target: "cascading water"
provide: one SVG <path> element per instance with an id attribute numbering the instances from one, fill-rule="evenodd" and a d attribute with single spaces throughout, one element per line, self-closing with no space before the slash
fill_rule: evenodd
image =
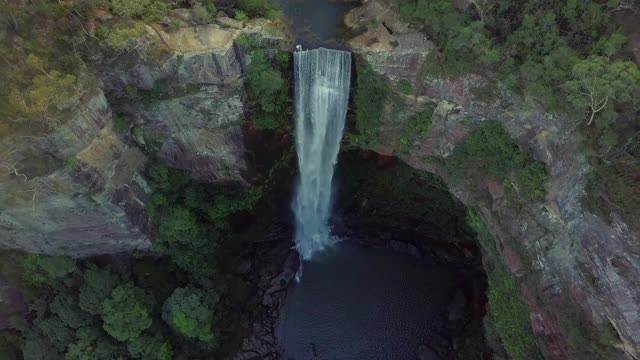
<path id="1" fill-rule="evenodd" d="M 313 50 L 297 51 L 294 54 L 296 133 L 296 146 L 298 157 L 300 179 L 293 205 L 296 222 L 296 242 L 298 251 L 303 259 L 309 259 L 316 252 L 328 246 L 332 243 L 328 226 L 331 208 L 331 185 L 344 127 L 348 104 L 351 72 L 351 53 L 343 51 L 321 48 Z"/>

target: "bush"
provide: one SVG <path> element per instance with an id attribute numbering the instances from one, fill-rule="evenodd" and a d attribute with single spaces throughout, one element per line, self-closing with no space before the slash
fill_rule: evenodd
<path id="1" fill-rule="evenodd" d="M 427 110 L 422 111 L 409 118 L 400 138 L 398 148 L 400 151 L 405 153 L 410 151 L 413 147 L 414 143 L 418 138 L 423 137 L 427 134 L 431 126 L 431 119 L 433 112 L 432 108 Z"/>
<path id="2" fill-rule="evenodd" d="M 251 18 L 263 17 L 267 17 L 271 12 L 276 10 L 275 4 L 273 0 L 239 0 L 237 5 L 239 9 L 244 12 Z"/>
<path id="3" fill-rule="evenodd" d="M 113 12 L 119 16 L 134 18 L 140 18 L 150 22 L 160 20 L 168 11 L 167 1 L 162 0 L 112 0 L 111 3 Z"/>
<path id="4" fill-rule="evenodd" d="M 143 35 L 145 30 L 144 25 L 139 23 L 118 23 L 110 25 L 103 25 L 98 27 L 96 33 L 96 37 L 100 40 L 103 45 L 112 50 L 118 52 L 131 51 L 137 44 L 137 38 Z"/>
<path id="5" fill-rule="evenodd" d="M 29 282 L 35 285 L 48 285 L 53 286 L 59 283 L 76 270 L 76 265 L 74 260 L 66 257 L 53 257 L 31 254 L 26 257 L 24 264 L 25 270 L 25 279 Z"/>
<path id="6" fill-rule="evenodd" d="M 490 121 L 483 123 L 473 135 L 467 138 L 463 145 L 457 147 L 452 155 L 446 161 L 447 168 L 456 180 L 467 179 L 472 179 L 476 182 L 480 182 L 479 177 L 488 178 L 502 182 L 507 186 L 511 187 L 525 199 L 540 199 L 544 197 L 545 188 L 548 178 L 543 164 L 530 158 L 527 153 L 511 142 L 509 137 L 499 123 Z"/>
<path id="7" fill-rule="evenodd" d="M 195 22 L 199 24 L 206 24 L 211 22 L 215 16 L 216 10 L 214 3 L 210 0 L 205 0 L 206 5 L 199 1 L 194 3 L 192 7 L 192 11 Z"/>

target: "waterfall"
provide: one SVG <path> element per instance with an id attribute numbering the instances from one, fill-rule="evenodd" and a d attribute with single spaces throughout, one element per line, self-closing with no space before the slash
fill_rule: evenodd
<path id="1" fill-rule="evenodd" d="M 299 253 L 303 259 L 309 259 L 317 251 L 321 250 L 332 243 L 328 226 L 331 209 L 332 179 L 343 132 L 348 104 L 351 73 L 351 53 L 342 51 L 322 48 L 303 51 L 299 49 L 294 55 L 296 132 L 295 133 L 300 176 L 299 183 L 293 204 L 293 209 L 296 219 L 296 245 Z"/>

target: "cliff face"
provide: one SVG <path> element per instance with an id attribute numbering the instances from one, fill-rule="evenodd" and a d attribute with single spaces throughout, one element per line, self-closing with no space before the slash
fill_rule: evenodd
<path id="1" fill-rule="evenodd" d="M 453 194 L 469 207 L 477 208 L 494 235 L 496 245 L 510 270 L 520 279 L 521 292 L 531 309 L 531 324 L 546 357 L 550 359 L 568 359 L 568 334 L 560 328 L 564 311 L 576 309 L 579 316 L 600 330 L 612 325 L 620 339 L 618 347 L 624 350 L 624 358 L 637 358 L 640 352 L 640 286 L 639 237 L 614 213 L 610 222 L 590 213 L 581 204 L 587 182 L 588 162 L 578 149 L 576 129 L 579 121 L 562 114 L 551 113 L 506 91 L 499 86 L 489 92 L 489 79 L 475 75 L 467 75 L 457 78 L 432 78 L 421 70 L 432 46 L 426 37 L 399 21 L 394 14 L 375 0 L 347 15 L 347 26 L 368 30 L 350 41 L 355 53 L 394 83 L 403 80 L 409 81 L 415 90 L 415 96 L 400 95 L 406 111 L 396 112 L 389 108 L 380 132 L 380 143 L 373 149 L 383 154 L 396 155 L 413 167 L 444 176 Z M 487 120 L 495 120 L 501 123 L 513 140 L 536 159 L 544 162 L 550 178 L 544 201 L 529 202 L 521 206 L 505 196 L 505 186 L 488 180 L 477 185 L 452 182 L 440 162 L 428 160 L 437 157 L 446 159 L 480 123 Z M 428 134 L 416 137 L 408 154 L 398 151 L 400 136 L 409 116 L 422 109 L 427 103 L 436 106 Z M 377 26 L 370 26 L 373 17 Z"/>
<path id="2" fill-rule="evenodd" d="M 150 159 L 159 158 L 170 166 L 190 171 L 194 179 L 214 183 L 246 183 L 253 169 L 247 161 L 242 130 L 246 105 L 242 78 L 245 56 L 234 43 L 241 34 L 256 34 L 265 45 L 283 41 L 286 36 L 267 20 L 256 20 L 244 27 L 230 19 L 218 19 L 227 26 L 209 25 L 181 28 L 171 34 L 148 27 L 144 41 L 146 48 L 110 59 L 102 55 L 95 74 L 87 74 L 74 101 L 50 116 L 60 125 L 40 136 L 14 136 L 0 139 L 0 246 L 29 252 L 53 255 L 87 256 L 149 249 L 149 223 L 144 208 L 149 189 L 142 174 Z M 114 125 L 114 108 L 118 111 L 120 123 Z"/>

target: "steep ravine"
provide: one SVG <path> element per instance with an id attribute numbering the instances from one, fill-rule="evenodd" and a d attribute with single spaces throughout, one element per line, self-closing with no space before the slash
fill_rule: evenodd
<path id="1" fill-rule="evenodd" d="M 519 279 L 520 291 L 531 308 L 531 325 L 547 359 L 565 359 L 571 356 L 568 343 L 581 336 L 599 348 L 607 346 L 620 351 L 607 356 L 631 359 L 638 357 L 640 349 L 640 289 L 637 285 L 640 276 L 638 235 L 614 213 L 610 222 L 586 210 L 579 199 L 584 196 L 589 166 L 584 155 L 579 151 L 576 130 L 579 120 L 565 114 L 545 112 L 540 106 L 522 99 L 499 86 L 491 92 L 487 86 L 491 80 L 479 75 L 467 75 L 455 78 L 434 77 L 423 71 L 427 56 L 435 47 L 425 36 L 399 20 L 395 14 L 378 1 L 369 1 L 362 7 L 351 12 L 346 19 L 348 26 L 366 31 L 349 42 L 355 53 L 359 55 L 359 65 L 371 64 L 375 72 L 384 76 L 395 86 L 402 80 L 409 82 L 415 91 L 414 95 L 398 95 L 403 105 L 398 108 L 388 103 L 378 143 L 370 147 L 382 155 L 396 155 L 412 167 L 441 175 L 454 195 L 468 207 L 477 210 L 495 238 L 495 244 L 511 272 Z M 522 201 L 510 194 L 514 189 L 485 178 L 470 183 L 454 181 L 443 164 L 479 125 L 488 120 L 494 120 L 501 124 L 513 140 L 536 159 L 544 162 L 550 178 L 543 201 Z M 435 107 L 430 128 L 426 133 L 413 138 L 409 152 L 400 148 L 402 131 L 410 117 L 428 106 Z"/>
<path id="2" fill-rule="evenodd" d="M 396 15 L 379 1 L 371 0 L 350 13 L 345 22 L 357 36 L 348 42 L 354 53 L 356 78 L 366 64 L 392 84 L 397 102 L 388 104 L 378 143 L 366 146 L 362 162 L 377 161 L 376 171 L 382 173 L 398 159 L 420 172 L 434 174 L 458 201 L 459 218 L 436 207 L 425 218 L 445 221 L 426 224 L 407 215 L 395 228 L 384 227 L 373 245 L 411 254 L 428 254 L 458 265 L 471 280 L 482 278 L 477 241 L 462 222 L 467 209 L 479 214 L 495 240 L 495 249 L 519 284 L 519 290 L 531 310 L 529 319 L 538 345 L 547 359 L 577 358 L 568 348 L 577 336 L 597 345 L 606 340 L 613 358 L 634 359 L 640 358 L 640 261 L 639 236 L 614 213 L 611 222 L 587 211 L 580 200 L 585 193 L 589 163 L 578 150 L 575 119 L 565 114 L 550 113 L 500 87 L 487 93 L 491 79 L 477 74 L 451 78 L 434 77 L 422 72 L 428 54 L 435 48 L 425 35 L 399 20 Z M 250 59 L 236 40 L 245 33 L 257 36 L 260 48 L 291 47 L 291 35 L 269 20 L 257 19 L 245 25 L 222 17 L 214 24 L 184 27 L 170 34 L 148 26 L 145 41 L 158 57 L 141 58 L 137 52 L 99 62 L 96 74 L 88 74 L 74 103 L 51 115 L 64 121 L 50 134 L 35 137 L 15 136 L 0 139 L 0 245 L 5 248 L 40 254 L 79 257 L 150 250 L 151 223 L 144 209 L 151 191 L 146 172 L 150 161 L 157 158 L 169 166 L 187 171 L 198 182 L 217 185 L 249 186 L 273 147 L 264 144 L 273 141 L 281 150 L 291 145 L 289 135 L 270 137 L 246 124 L 249 104 L 244 82 Z M 512 187 L 483 177 L 467 182 L 455 180 L 446 168 L 447 159 L 487 120 L 497 120 L 515 143 L 545 165 L 549 178 L 544 199 L 522 202 Z M 270 232 L 255 242 L 243 265 L 243 276 L 260 285 L 262 305 L 270 311 L 279 307 L 298 266 L 287 226 L 275 221 Z M 362 219 L 361 214 L 373 215 L 375 208 L 362 205 L 365 199 L 355 196 L 339 206 L 334 230 L 355 238 L 367 234 L 380 218 Z M 237 359 L 250 358 L 257 350 L 275 357 L 276 343 L 272 331 L 277 311 L 252 324 Z M 412 138 L 409 150 L 401 142 L 404 127 L 413 115 L 428 109 L 434 109 L 429 130 Z M 397 230 L 417 229 L 420 237 L 438 239 L 443 236 L 423 236 L 435 229 L 448 236 L 443 243 L 399 241 Z M 474 322 L 484 311 L 482 300 L 484 289 L 465 289 Z M 396 90 L 400 80 L 408 81 L 416 93 L 407 96 Z M 19 314 L 26 310 L 17 295 L 6 302 Z M 2 293 L 13 294 L 12 284 L 2 284 Z M 290 181 L 290 168 L 277 175 Z"/>

